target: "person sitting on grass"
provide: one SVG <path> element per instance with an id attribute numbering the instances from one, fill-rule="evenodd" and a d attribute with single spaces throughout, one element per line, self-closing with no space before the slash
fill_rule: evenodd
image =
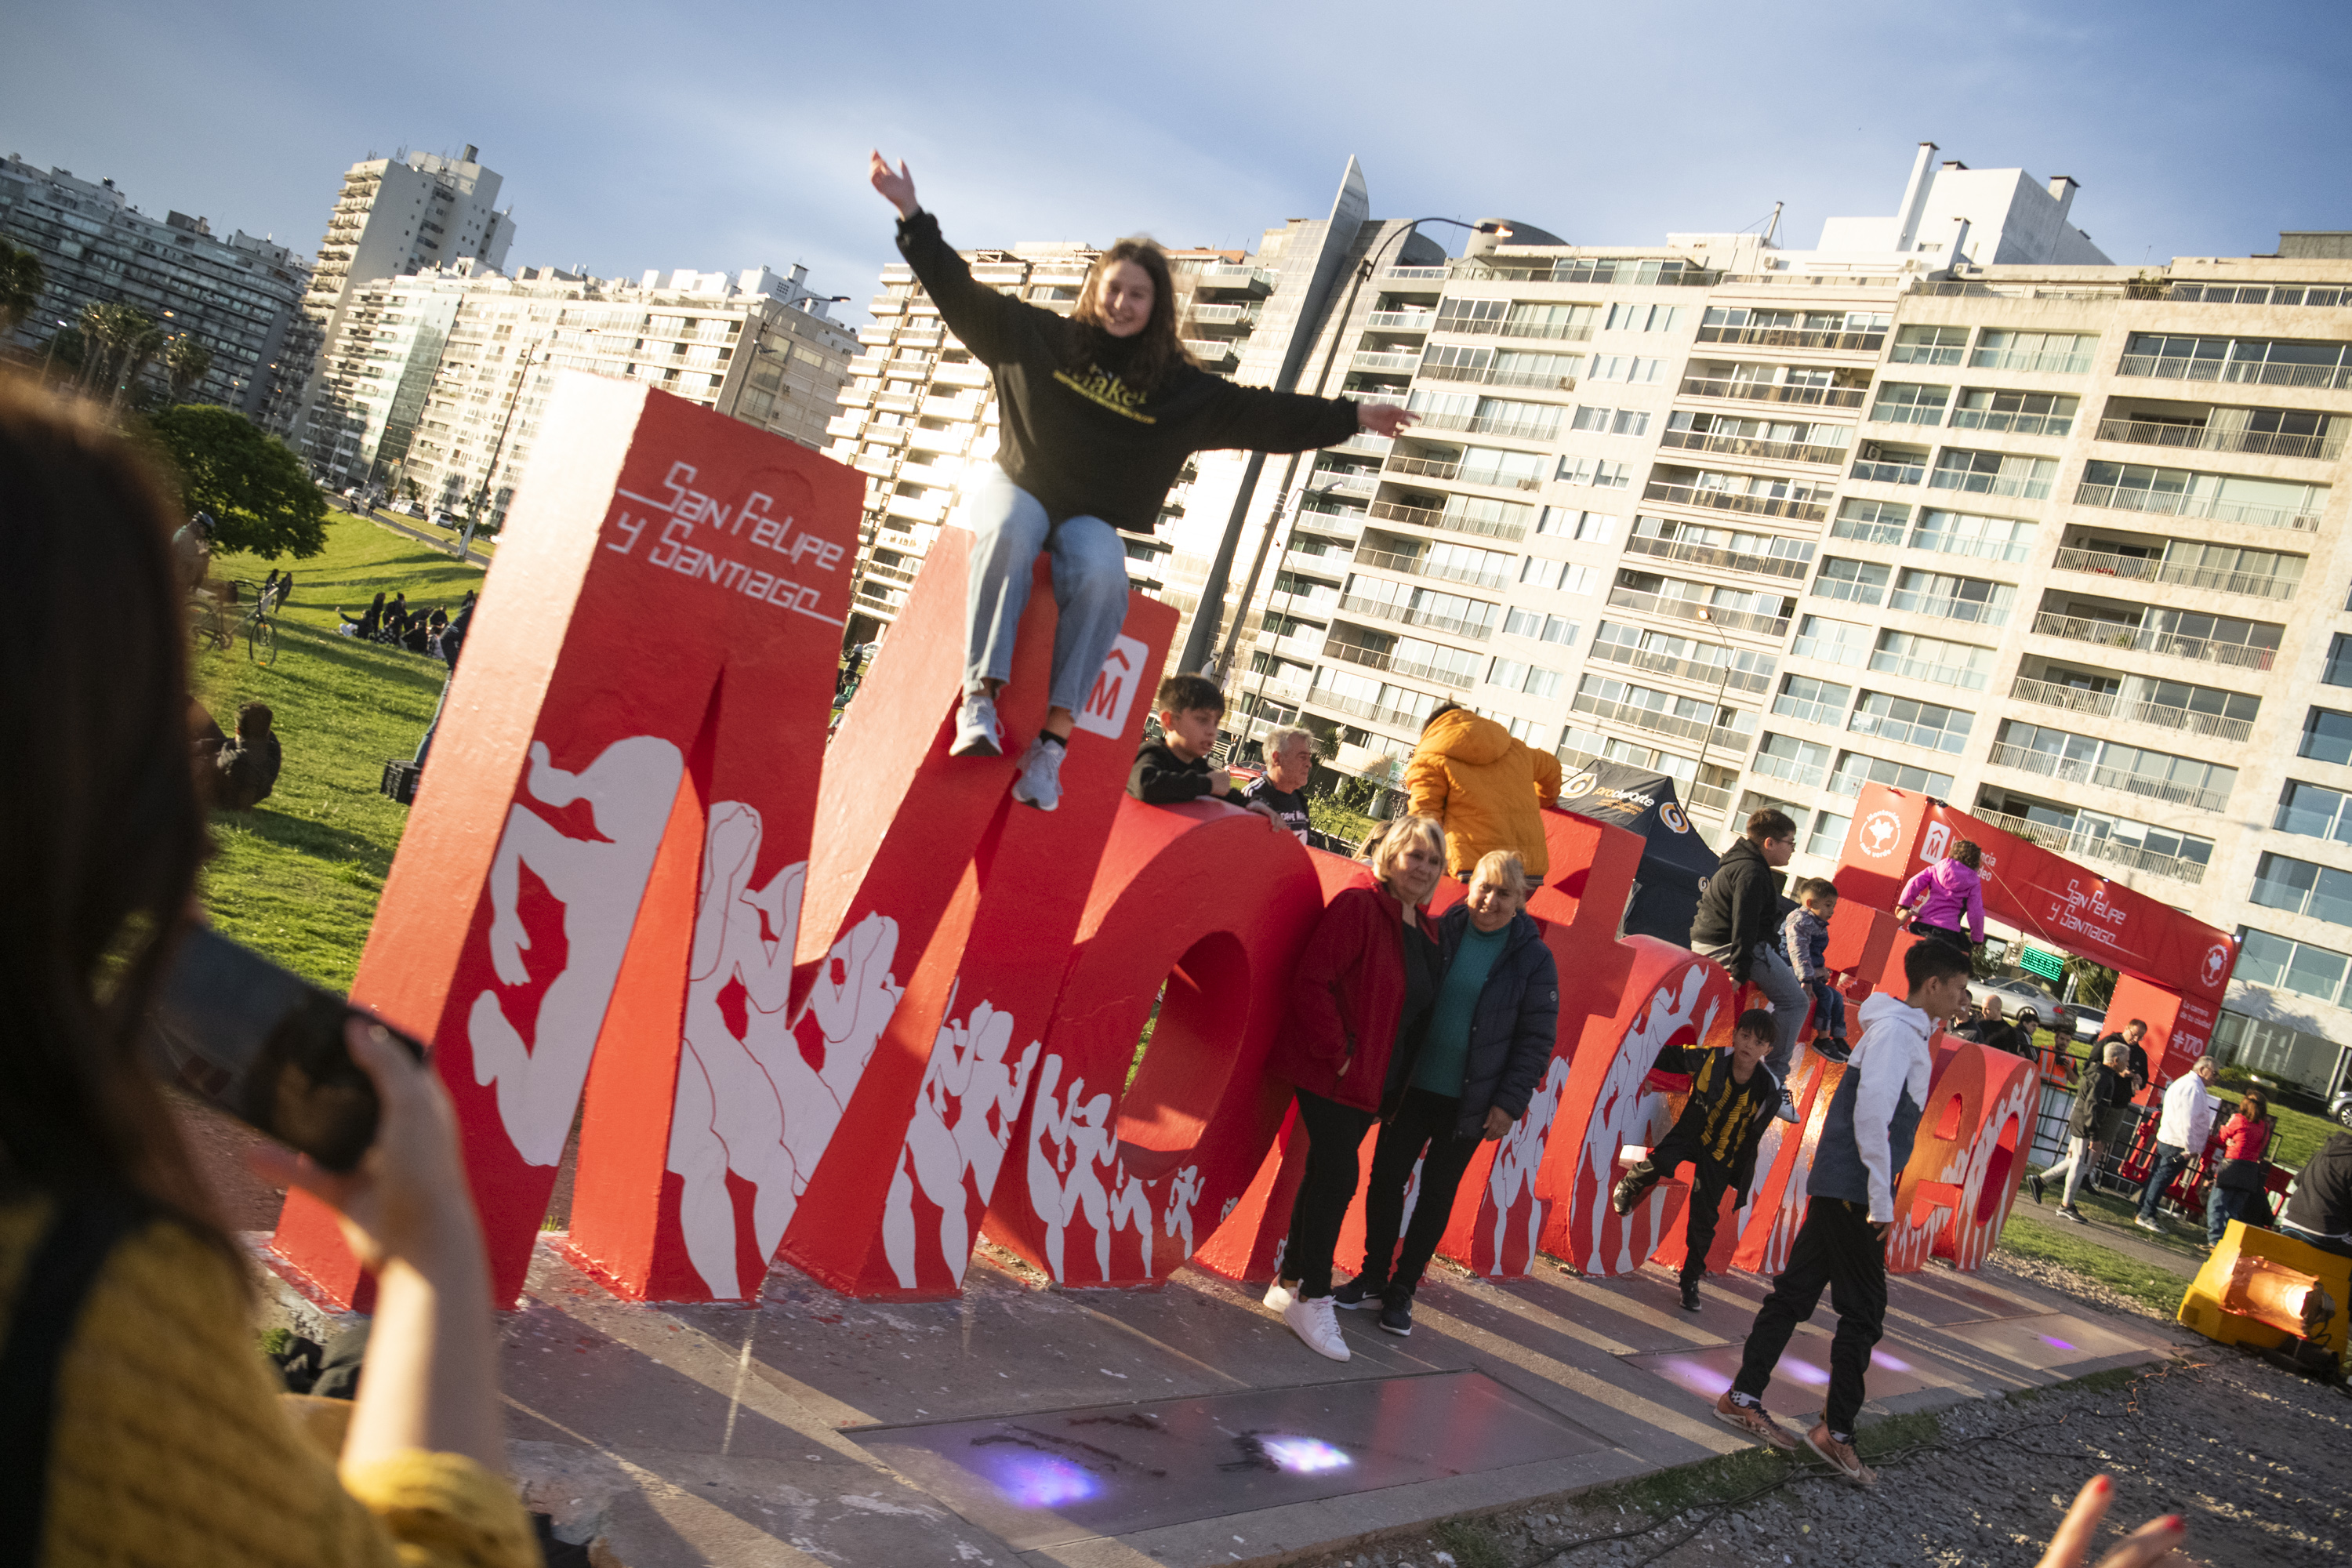
<path id="1" fill-rule="evenodd" d="M 1611 1203 L 1617 1215 L 1627 1215 L 1651 1187 L 1687 1161 L 1695 1167 L 1687 1208 L 1686 1255 L 1680 1274 L 1680 1305 L 1688 1311 L 1700 1310 L 1699 1284 L 1717 1226 L 1722 1195 L 1728 1189 L 1736 1194 L 1736 1205 L 1747 1204 L 1761 1136 L 1775 1116 L 1781 1098 L 1780 1081 L 1764 1063 L 1777 1037 L 1771 1013 L 1753 1007 L 1739 1016 L 1728 1047 L 1665 1047 L 1654 1064 L 1656 1070 L 1694 1075 L 1689 1097 L 1671 1132 L 1615 1185 Z"/>
<path id="2" fill-rule="evenodd" d="M 1796 891 L 1801 907 L 1785 917 L 1782 928 L 1782 944 L 1788 961 L 1811 999 L 1815 1033 L 1814 1048 L 1829 1061 L 1843 1062 L 1848 1058 L 1843 1000 L 1824 963 L 1830 921 L 1834 915 L 1840 895 L 1834 884 L 1825 879 L 1801 881 Z"/>
<path id="3" fill-rule="evenodd" d="M 386 595 L 378 591 L 366 611 L 360 617 L 353 617 L 339 607 L 337 612 L 341 619 L 342 634 L 362 640 L 374 640 L 384 618 Z"/>
<path id="4" fill-rule="evenodd" d="M 1830 1352 L 1830 1376 L 1822 1419 L 1803 1437 L 1803 1444 L 1841 1479 L 1865 1487 L 1876 1479 L 1853 1447 L 1872 1349 L 1882 1334 L 1886 1304 L 1885 1237 L 1895 1220 L 1895 1187 L 1908 1163 L 1928 1094 L 1936 1020 L 1948 1016 L 1967 993 L 1970 954 L 1944 942 L 1920 940 L 1903 955 L 1908 997 L 1876 993 L 1858 1009 L 1863 1034 L 1828 1109 L 1807 1183 L 1808 1206 L 1784 1270 L 1777 1276 L 1748 1336 L 1738 1374 L 1713 1408 L 1717 1420 L 1774 1448 L 1790 1452 L 1798 1441 L 1768 1415 L 1760 1400 L 1797 1325 L 1810 1319 L 1825 1287 L 1831 1290 L 1839 1322 Z"/>
<path id="5" fill-rule="evenodd" d="M 1207 797 L 1229 799 L 1233 792 L 1230 773 L 1209 763 L 1223 710 L 1223 697 L 1215 683 L 1198 674 L 1175 674 L 1163 679 L 1154 700 L 1164 739 L 1142 744 L 1130 773 L 1128 793 L 1146 805 L 1171 805 Z M 1254 801 L 1246 808 L 1265 817 L 1278 830 L 1285 825 L 1271 807 Z"/>
<path id="6" fill-rule="evenodd" d="M 273 710 L 259 701 L 245 702 L 238 710 L 236 737 L 221 746 L 213 758 L 215 774 L 212 801 L 222 809 L 246 812 L 271 795 L 282 764 L 281 747 L 273 731 Z"/>

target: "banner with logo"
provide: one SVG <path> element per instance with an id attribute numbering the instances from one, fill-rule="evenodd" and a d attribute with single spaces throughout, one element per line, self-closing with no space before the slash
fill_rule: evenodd
<path id="1" fill-rule="evenodd" d="M 1567 810 L 1639 835 L 1645 843 L 1635 891 L 1625 910 L 1625 934 L 1650 936 L 1679 945 L 1685 945 L 1699 896 L 1720 860 L 1690 822 L 1677 795 L 1675 780 L 1661 773 L 1596 759 L 1563 781 L 1558 805 Z"/>

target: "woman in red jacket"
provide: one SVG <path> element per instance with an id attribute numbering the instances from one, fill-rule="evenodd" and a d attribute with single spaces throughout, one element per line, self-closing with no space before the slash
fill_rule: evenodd
<path id="1" fill-rule="evenodd" d="M 2216 1165 L 2208 1197 L 2207 1227 L 2209 1246 L 2218 1245 L 2232 1218 L 2252 1225 L 2267 1225 L 2271 1217 L 2264 1201 L 2263 1160 L 2275 1122 L 2268 1111 L 2266 1097 L 2258 1090 L 2249 1090 L 2242 1099 L 2239 1110 L 2221 1128 L 2212 1154 Z M 2224 1186 L 2225 1177 L 2241 1183 L 2235 1186 Z"/>
<path id="2" fill-rule="evenodd" d="M 1423 906 L 1445 868 L 1442 826 L 1433 819 L 1414 816 L 1394 823 L 1371 853 L 1370 869 L 1330 900 L 1297 965 L 1285 1034 L 1269 1062 L 1269 1070 L 1295 1084 L 1298 1121 L 1310 1141 L 1276 1279 L 1265 1298 L 1312 1350 L 1337 1361 L 1350 1359 L 1333 1311 L 1331 1273 L 1339 1228 L 1358 1186 L 1360 1145 L 1377 1118 L 1399 1043 L 1422 1025 L 1440 977 L 1440 963 Z"/>

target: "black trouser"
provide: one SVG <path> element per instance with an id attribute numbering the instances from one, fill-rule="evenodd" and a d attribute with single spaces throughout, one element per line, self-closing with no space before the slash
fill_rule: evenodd
<path id="1" fill-rule="evenodd" d="M 1760 1398 L 1796 1326 L 1811 1318 L 1825 1285 L 1840 1321 L 1832 1342 L 1824 1422 L 1832 1433 L 1851 1435 L 1864 1397 L 1864 1378 L 1873 1348 L 1882 1335 L 1887 1300 L 1884 1237 L 1868 1223 L 1867 1205 L 1818 1196 L 1811 1198 L 1786 1268 L 1777 1277 L 1747 1339 L 1741 1368 L 1732 1384 L 1733 1392 Z"/>
<path id="2" fill-rule="evenodd" d="M 1680 1163 L 1690 1162 L 1694 1168 L 1687 1211 L 1686 1257 L 1679 1276 L 1685 1283 L 1698 1280 L 1706 1271 L 1706 1260 L 1718 1226 L 1721 1197 L 1730 1183 L 1730 1169 L 1706 1156 L 1697 1142 L 1677 1128 L 1650 1152 L 1649 1156 L 1630 1170 L 1624 1182 L 1636 1196 L 1659 1181 L 1670 1176 Z"/>
<path id="3" fill-rule="evenodd" d="M 1937 940 L 1965 953 L 1973 953 L 1974 945 L 1967 935 L 1959 930 L 1933 924 L 1915 919 L 1910 928 L 1913 934 L 1923 939 Z"/>
<path id="4" fill-rule="evenodd" d="M 1300 1300 L 1330 1295 L 1333 1256 L 1345 1214 L 1355 1195 L 1359 1176 L 1358 1150 L 1377 1115 L 1299 1089 L 1296 1092 L 1299 1121 L 1309 1137 L 1305 1166 L 1294 1202 L 1288 1234 L 1278 1271 L 1282 1278 L 1298 1279 Z"/>
<path id="5" fill-rule="evenodd" d="M 1461 1100 L 1408 1087 L 1396 1114 L 1381 1128 L 1366 1194 L 1365 1257 L 1360 1276 L 1388 1297 L 1412 1297 L 1444 1231 L 1463 1174 L 1482 1141 L 1479 1135 L 1456 1136 Z M 1416 1160 L 1422 1163 L 1421 1184 L 1401 1255 L 1396 1253 L 1405 1194 Z"/>

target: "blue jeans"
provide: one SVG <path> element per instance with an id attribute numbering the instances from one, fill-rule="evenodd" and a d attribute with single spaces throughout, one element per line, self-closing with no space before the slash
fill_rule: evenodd
<path id="1" fill-rule="evenodd" d="M 2186 1149 L 2159 1143 L 2156 1145 L 2153 1167 L 2142 1193 L 2138 1213 L 2142 1219 L 2155 1220 L 2163 1194 L 2189 1158 Z"/>
<path id="2" fill-rule="evenodd" d="M 1044 504 L 992 468 L 971 495 L 969 516 L 975 536 L 970 564 L 966 691 L 981 689 L 982 681 L 1008 679 L 1019 622 L 1032 587 L 1034 559 L 1041 551 L 1050 551 L 1053 591 L 1060 613 L 1054 646 L 1048 705 L 1076 711 L 1083 706 L 1125 622 L 1129 588 L 1124 544 L 1109 523 L 1091 516 L 1074 516 L 1051 528 Z"/>
<path id="3" fill-rule="evenodd" d="M 1766 1064 L 1785 1084 L 1798 1036 L 1808 1016 L 1809 1003 L 1805 989 L 1776 944 L 1767 942 L 1756 942 L 1750 954 L 1749 979 L 1771 1004 L 1776 1040 L 1766 1058 Z M 1708 949 L 1706 954 L 1731 970 L 1738 951 L 1736 947 Z"/>
<path id="4" fill-rule="evenodd" d="M 2263 1194 L 2251 1191 L 2224 1189 L 2216 1181 L 2209 1190 L 2206 1229 L 2209 1245 L 2217 1245 L 2225 1234 L 2227 1224 L 2234 1219 L 2254 1226 L 2263 1224 L 2264 1209 L 2257 1205 Z"/>
<path id="5" fill-rule="evenodd" d="M 1803 984 L 1813 1003 L 1813 1020 L 1817 1037 L 1844 1038 L 1846 1033 L 1843 1005 L 1844 999 L 1829 979 L 1825 977 L 1807 981 Z"/>
<path id="6" fill-rule="evenodd" d="M 432 718 L 413 759 L 415 765 L 421 767 L 427 762 L 429 752 L 444 712 L 454 677 L 454 666 L 445 672 L 445 681 Z"/>

